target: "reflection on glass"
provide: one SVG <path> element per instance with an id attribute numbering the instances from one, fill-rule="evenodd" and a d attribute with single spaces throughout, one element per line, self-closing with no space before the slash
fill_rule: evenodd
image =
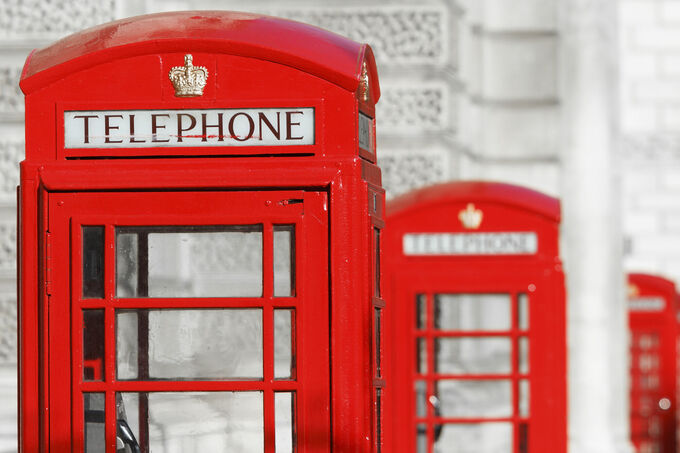
<path id="1" fill-rule="evenodd" d="M 425 338 L 417 338 L 416 357 L 416 364 L 418 374 L 423 374 L 427 373 L 427 344 Z"/>
<path id="2" fill-rule="evenodd" d="M 104 226 L 82 226 L 82 233 L 83 244 L 82 253 L 83 265 L 82 272 L 82 290 L 84 298 L 104 298 Z"/>
<path id="3" fill-rule="evenodd" d="M 87 310 L 83 310 L 83 381 L 102 381 L 104 378 L 104 357 L 105 343 L 104 339 L 105 321 L 105 313 L 103 309 L 91 309 Z"/>
<path id="4" fill-rule="evenodd" d="M 437 385 L 437 395 L 440 400 L 442 417 L 508 417 L 513 414 L 511 380 L 438 380 Z"/>
<path id="5" fill-rule="evenodd" d="M 142 379 L 171 379 L 184 380 L 219 379 L 261 379 L 263 375 L 262 309 L 138 309 L 138 310 L 116 310 L 116 332 L 117 376 L 119 380 Z"/>
<path id="6" fill-rule="evenodd" d="M 116 297 L 262 297 L 262 225 L 237 225 L 231 226 L 154 227 L 116 227 Z"/>
<path id="7" fill-rule="evenodd" d="M 84 393 L 84 424 L 85 428 L 84 433 L 84 449 L 85 453 L 105 453 L 105 393 Z"/>
<path id="8" fill-rule="evenodd" d="M 292 379 L 295 374 L 294 363 L 295 365 L 294 354 L 294 342 L 293 338 L 294 324 L 294 309 L 274 309 L 274 373 L 276 379 Z"/>
<path id="9" fill-rule="evenodd" d="M 294 392 L 275 392 L 275 453 L 293 453 L 295 449 L 295 437 L 296 433 L 295 420 L 295 396 Z"/>
<path id="10" fill-rule="evenodd" d="M 436 347 L 436 369 L 438 373 L 464 374 L 511 373 L 511 339 L 507 337 L 459 337 L 457 338 L 439 338 L 435 339 Z"/>
<path id="11" fill-rule="evenodd" d="M 519 359 L 518 367 L 520 373 L 525 374 L 529 372 L 529 341 L 527 337 L 520 337 L 518 341 L 519 341 L 519 348 L 518 361 Z"/>
<path id="12" fill-rule="evenodd" d="M 381 344 L 381 309 L 375 307 L 374 312 L 374 324 L 375 346 L 375 355 L 376 377 L 382 377 L 381 362 L 381 357 L 382 353 Z"/>
<path id="13" fill-rule="evenodd" d="M 427 386 L 425 381 L 421 380 L 414 381 L 416 404 L 416 417 L 423 417 L 427 416 Z"/>
<path id="14" fill-rule="evenodd" d="M 435 328 L 443 330 L 481 331 L 500 331 L 511 330 L 511 299 L 509 294 L 437 294 L 435 298 Z"/>
<path id="15" fill-rule="evenodd" d="M 507 422 L 489 422 L 491 423 L 467 424 L 449 424 L 443 425 L 442 434 L 435 444 L 434 453 L 513 453 L 513 431 L 512 424 Z"/>
<path id="16" fill-rule="evenodd" d="M 273 256 L 274 294 L 275 297 L 295 296 L 295 225 L 275 225 L 273 228 Z"/>
<path id="17" fill-rule="evenodd" d="M 427 305 L 426 296 L 422 294 L 418 294 L 416 297 L 416 328 L 421 330 L 426 328 L 427 316 Z"/>
<path id="18" fill-rule="evenodd" d="M 529 453 L 528 448 L 528 422 L 520 422 L 518 427 L 519 447 L 519 453 Z"/>
<path id="19" fill-rule="evenodd" d="M 518 294 L 518 328 L 521 330 L 527 330 L 529 327 L 529 300 L 527 294 L 523 293 Z"/>
<path id="20" fill-rule="evenodd" d="M 522 417 L 529 417 L 530 391 L 529 380 L 525 379 L 521 379 L 519 382 L 519 415 Z"/>
<path id="21" fill-rule="evenodd" d="M 229 452 L 260 453 L 264 452 L 263 427 L 263 400 L 261 392 L 178 392 L 174 393 L 149 393 L 145 394 L 125 393 L 120 394 L 127 415 L 140 414 L 139 422 L 129 417 L 128 423 L 143 452 L 163 453 L 186 452 Z M 144 400 L 148 400 L 148 410 L 140 410 L 140 403 Z"/>

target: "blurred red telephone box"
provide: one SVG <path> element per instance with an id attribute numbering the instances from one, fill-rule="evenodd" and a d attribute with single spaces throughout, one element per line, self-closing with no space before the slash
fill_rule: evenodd
<path id="1" fill-rule="evenodd" d="M 677 294 L 674 282 L 658 276 L 636 273 L 628 275 L 628 304 L 630 335 L 630 372 L 631 380 L 630 403 L 631 435 L 632 441 L 638 452 L 672 453 L 676 452 L 676 440 L 677 342 L 678 329 L 676 316 L 677 308 Z"/>
<path id="2" fill-rule="evenodd" d="M 558 200 L 531 190 L 507 184 L 476 182 L 456 182 L 420 189 L 397 198 L 387 204 L 386 257 L 385 275 L 388 300 L 395 308 L 388 324 L 391 346 L 388 380 L 394 383 L 387 412 L 392 414 L 387 446 L 389 451 L 409 453 L 431 453 L 437 451 L 474 451 L 478 453 L 566 452 L 567 438 L 565 299 L 564 281 L 558 249 L 560 206 Z"/>
<path id="3" fill-rule="evenodd" d="M 264 16 L 206 11 L 148 15 L 110 23 L 73 35 L 28 56 L 20 83 L 26 98 L 26 158 L 21 166 L 20 209 L 20 451 L 118 452 L 223 451 L 256 452 L 381 451 L 383 380 L 379 367 L 382 296 L 379 284 L 379 246 L 384 198 L 375 151 L 375 104 L 380 94 L 374 58 L 370 47 L 304 24 Z"/>

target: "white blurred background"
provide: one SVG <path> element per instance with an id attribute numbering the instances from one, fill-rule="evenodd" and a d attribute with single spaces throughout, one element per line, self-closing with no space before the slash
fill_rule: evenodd
<path id="1" fill-rule="evenodd" d="M 680 280 L 680 0 L 251 0 L 0 0 L 0 453 L 16 452 L 16 186 L 18 182 L 18 162 L 23 158 L 23 98 L 17 83 L 27 53 L 66 35 L 97 24 L 137 14 L 180 9 L 246 9 L 308 22 L 372 45 L 378 61 L 382 96 L 377 108 L 378 152 L 388 198 L 441 180 L 482 179 L 521 184 L 562 198 L 564 211 L 562 248 L 569 280 L 570 426 L 571 452 L 627 452 L 627 366 L 623 279 L 624 269 L 649 272 Z"/>

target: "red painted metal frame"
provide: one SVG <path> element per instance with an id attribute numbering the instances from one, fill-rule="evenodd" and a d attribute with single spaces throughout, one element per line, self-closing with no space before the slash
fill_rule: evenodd
<path id="1" fill-rule="evenodd" d="M 631 378 L 630 401 L 631 439 L 638 452 L 657 451 L 661 453 L 675 453 L 677 449 L 676 441 L 677 409 L 676 389 L 677 383 L 677 344 L 678 328 L 676 315 L 677 309 L 676 303 L 677 299 L 675 283 L 662 277 L 647 274 L 633 273 L 628 275 L 629 301 L 641 300 L 648 297 L 661 299 L 665 302 L 662 310 L 629 310 L 630 346 L 630 374 Z M 664 398 L 668 400 L 668 408 L 662 408 Z"/>
<path id="2" fill-rule="evenodd" d="M 412 453 L 416 450 L 416 430 L 418 424 L 426 426 L 428 452 L 432 452 L 435 428 L 446 423 L 478 423 L 494 421 L 513 423 L 513 452 L 567 452 L 566 321 L 564 279 L 559 258 L 558 237 L 560 214 L 559 202 L 555 199 L 521 187 L 506 184 L 479 182 L 457 182 L 420 189 L 400 197 L 387 204 L 385 274 L 387 297 L 395 306 L 388 323 L 388 333 L 393 349 L 389 355 L 388 381 L 393 383 L 388 411 L 391 415 L 386 451 Z M 448 418 L 437 415 L 430 404 L 425 417 L 416 417 L 414 384 L 416 379 L 427 382 L 428 395 L 434 395 L 434 383 L 443 378 L 466 380 L 506 379 L 512 381 L 512 414 L 507 417 Z M 406 256 L 403 252 L 403 235 L 408 233 L 524 232 L 534 231 L 538 238 L 538 251 L 533 255 Z M 434 339 L 443 337 L 502 337 L 511 339 L 511 367 L 509 374 L 434 374 Z M 503 331 L 451 331 L 435 329 L 432 321 L 434 313 L 434 294 L 509 294 L 511 330 Z M 465 229 L 457 217 L 469 202 L 483 212 L 483 220 L 478 229 Z M 528 294 L 530 323 L 527 330 L 518 329 L 518 294 Z M 519 414 L 519 379 L 528 379 L 530 383 L 530 403 L 528 416 Z M 424 338 L 428 352 L 428 371 L 420 374 L 416 367 L 416 338 Z M 418 330 L 415 319 L 416 295 L 424 295 L 428 308 L 427 325 Z M 529 342 L 529 371 L 522 373 L 518 367 L 519 337 L 527 337 Z M 521 439 L 520 430 L 525 430 L 529 428 L 526 439 Z"/>
<path id="3" fill-rule="evenodd" d="M 49 391 L 56 382 L 68 382 L 75 371 L 56 359 L 69 356 L 68 363 L 78 371 L 77 355 L 70 351 L 71 334 L 78 325 L 67 314 L 70 300 L 64 300 L 69 268 L 62 263 L 72 233 L 58 217 L 59 201 L 98 199 L 114 213 L 133 213 L 133 198 L 145 206 L 153 193 L 177 194 L 180 209 L 189 208 L 188 193 L 193 193 L 198 201 L 212 193 L 249 191 L 264 194 L 290 190 L 326 194 L 327 201 L 322 208 L 328 215 L 327 240 L 308 245 L 308 266 L 327 255 L 328 270 L 329 318 L 318 332 L 329 332 L 329 340 L 316 343 L 302 338 L 301 348 L 321 347 L 328 355 L 329 369 L 317 371 L 319 379 L 328 374 L 330 430 L 309 434 L 309 451 L 327 451 L 323 441 L 328 437 L 331 451 L 351 453 L 381 451 L 376 434 L 376 388 L 384 388 L 385 381 L 375 376 L 374 308 L 385 306 L 374 290 L 376 276 L 365 269 L 375 268 L 379 257 L 372 251 L 374 227 L 382 228 L 383 192 L 375 155 L 358 149 L 358 112 L 373 118 L 380 91 L 371 48 L 306 25 L 267 17 L 221 12 L 190 12 L 144 16 L 97 27 L 65 39 L 28 57 L 20 84 L 26 95 L 26 160 L 21 164 L 20 211 L 20 370 L 20 452 L 71 451 L 70 444 L 81 436 L 70 415 L 77 412 L 80 402 Z M 316 143 L 292 151 L 285 147 L 221 148 L 217 147 L 152 150 L 119 149 L 65 150 L 59 137 L 63 108 L 92 109 L 104 107 L 127 109 L 157 107 L 166 109 L 298 106 L 316 108 Z M 169 66 L 181 64 L 183 53 L 193 53 L 195 64 L 214 67 L 203 97 L 176 99 L 166 75 Z M 149 389 L 170 388 L 171 383 L 117 383 L 122 388 Z M 364 63 L 368 69 L 371 87 L 366 100 L 358 88 Z M 85 203 L 69 208 L 74 223 L 89 213 Z M 200 222 L 216 221 L 212 207 L 196 202 L 208 211 Z M 49 318 L 50 310 L 61 310 L 64 326 Z M 172 302 L 164 300 L 133 301 L 151 306 Z M 168 221 L 169 217 L 148 217 L 149 224 Z M 111 388 L 108 382 L 78 384 Z M 116 219 L 90 207 L 103 220 Z M 316 414 L 306 412 L 301 418 L 308 420 Z M 110 364 L 104 375 L 111 377 Z M 200 301 L 209 305 L 218 301 Z"/>

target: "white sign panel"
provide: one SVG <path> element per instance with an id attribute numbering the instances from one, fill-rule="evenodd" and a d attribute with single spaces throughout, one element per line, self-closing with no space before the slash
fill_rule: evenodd
<path id="1" fill-rule="evenodd" d="M 413 233 L 405 234 L 403 238 L 403 251 L 405 255 L 529 255 L 536 254 L 538 250 L 538 239 L 535 232 L 494 232 L 492 233 Z"/>
<path id="2" fill-rule="evenodd" d="M 160 147 L 239 146 L 270 146 L 311 145 L 315 143 L 315 108 L 254 108 L 250 109 L 193 109 L 171 110 L 116 110 L 64 111 L 64 148 L 137 148 Z"/>
<path id="3" fill-rule="evenodd" d="M 646 297 L 639 297 L 628 300 L 628 306 L 630 311 L 645 311 L 649 312 L 662 311 L 665 309 L 666 303 L 664 298 L 656 296 L 650 296 Z"/>

